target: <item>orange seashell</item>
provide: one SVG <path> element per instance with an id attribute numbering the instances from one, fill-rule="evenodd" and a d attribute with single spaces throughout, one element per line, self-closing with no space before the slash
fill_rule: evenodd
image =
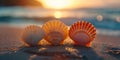
<path id="1" fill-rule="evenodd" d="M 66 39 L 68 32 L 68 28 L 65 24 L 58 20 L 51 20 L 53 21 L 49 21 L 45 23 L 42 27 L 46 33 L 45 36 L 45 38 L 44 39 L 51 43 L 53 45 L 58 45 L 62 43 L 64 39 Z"/>
<path id="2" fill-rule="evenodd" d="M 70 37 L 73 41 L 74 39 L 75 45 L 78 45 L 90 47 L 91 43 L 91 41 L 93 41 L 95 39 L 96 35 L 96 30 L 94 26 L 90 23 L 86 21 L 79 21 L 75 23 L 70 27 L 69 34 Z"/>
<path id="3" fill-rule="evenodd" d="M 42 40 L 42 37 L 43 39 L 45 32 L 44 34 L 44 30 L 40 27 L 35 25 L 29 25 L 31 26 L 27 26 L 24 30 L 22 34 L 22 41 L 26 43 L 27 45 L 32 46 L 37 46 L 40 40 Z"/>

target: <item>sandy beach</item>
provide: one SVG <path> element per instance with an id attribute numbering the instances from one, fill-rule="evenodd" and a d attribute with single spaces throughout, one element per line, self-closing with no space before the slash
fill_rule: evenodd
<path id="1" fill-rule="evenodd" d="M 120 38 L 119 36 L 115 36 L 101 35 L 98 34 L 96 39 L 93 42 L 91 47 L 89 48 L 77 46 L 47 46 L 31 47 L 25 47 L 23 43 L 21 41 L 21 31 L 24 29 L 20 28 L 7 26 L 0 26 L 0 60 L 120 60 L 120 54 L 118 55 L 107 53 L 108 49 L 113 48 L 120 48 Z"/>

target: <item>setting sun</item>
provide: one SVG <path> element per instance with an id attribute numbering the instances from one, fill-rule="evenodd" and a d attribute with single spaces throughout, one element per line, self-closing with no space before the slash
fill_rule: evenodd
<path id="1" fill-rule="evenodd" d="M 65 8 L 70 6 L 71 4 L 72 6 L 72 2 L 69 0 L 37 0 L 41 2 L 42 2 L 44 7 L 48 8 L 57 9 L 65 9 Z"/>
<path id="2" fill-rule="evenodd" d="M 70 9 L 83 8 L 98 8 L 99 7 L 100 8 L 105 7 L 103 8 L 108 7 L 115 5 L 113 6 L 116 7 L 118 7 L 119 6 L 120 3 L 117 4 L 119 5 L 118 6 L 116 4 L 117 2 L 114 2 L 114 0 L 112 1 L 113 0 L 109 1 L 96 0 L 98 1 L 94 0 L 35 0 L 41 3 L 40 4 L 43 6 L 41 7 L 52 9 L 58 9 L 56 10 L 65 9 Z"/>

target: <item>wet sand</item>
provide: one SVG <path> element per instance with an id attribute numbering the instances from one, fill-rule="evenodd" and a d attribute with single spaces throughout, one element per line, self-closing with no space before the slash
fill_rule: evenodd
<path id="1" fill-rule="evenodd" d="M 97 35 L 97 38 L 93 41 L 92 46 L 91 48 L 82 47 L 78 46 L 47 46 L 31 47 L 24 47 L 24 45 L 21 41 L 21 36 L 20 34 L 23 29 L 21 28 L 5 26 L 0 26 L 0 60 L 120 60 L 120 55 L 117 55 L 106 53 L 107 49 L 112 48 L 120 48 L 120 38 L 119 36 L 115 36 L 101 35 Z"/>

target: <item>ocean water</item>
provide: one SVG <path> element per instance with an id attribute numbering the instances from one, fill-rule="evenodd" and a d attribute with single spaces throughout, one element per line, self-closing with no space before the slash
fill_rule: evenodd
<path id="1" fill-rule="evenodd" d="M 112 35 L 119 36 L 120 34 L 120 8 L 116 9 L 108 8 L 99 8 L 101 9 L 95 8 L 91 8 L 93 9 L 87 8 L 81 9 L 65 10 L 53 10 L 41 8 L 27 7 L 0 7 L 0 25 L 7 25 L 15 27 L 24 27 L 28 25 L 33 24 L 41 25 L 50 20 L 56 20 L 54 19 L 60 20 L 69 26 L 73 24 L 75 22 L 83 20 L 91 22 L 97 29 L 97 33 L 99 34 Z M 58 16 L 58 17 L 55 16 L 59 15 Z M 60 14 L 55 14 L 58 13 Z"/>

